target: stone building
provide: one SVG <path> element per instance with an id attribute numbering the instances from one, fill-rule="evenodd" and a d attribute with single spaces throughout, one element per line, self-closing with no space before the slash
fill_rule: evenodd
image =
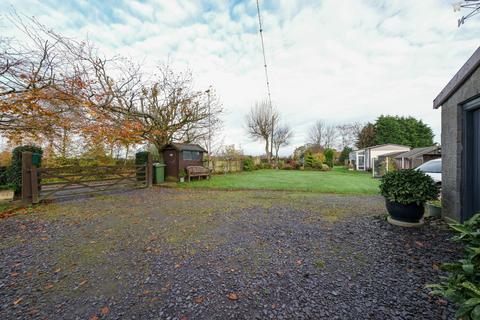
<path id="1" fill-rule="evenodd" d="M 434 100 L 433 108 L 441 108 L 442 124 L 442 196 L 443 216 L 458 221 L 463 221 L 480 211 L 480 48 L 478 48 Z"/>

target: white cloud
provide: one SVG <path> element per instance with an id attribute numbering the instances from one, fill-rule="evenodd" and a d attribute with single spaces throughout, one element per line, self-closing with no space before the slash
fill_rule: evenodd
<path id="1" fill-rule="evenodd" d="M 321 2 L 280 0 L 261 2 L 267 55 L 273 99 L 285 119 L 295 131 L 294 145 L 284 150 L 284 154 L 291 152 L 294 146 L 304 143 L 308 127 L 318 118 L 333 122 L 357 121 L 372 121 L 381 114 L 411 115 L 422 119 L 433 128 L 439 141 L 440 127 L 440 111 L 432 109 L 432 100 L 479 44 L 477 37 L 480 26 L 480 17 L 473 18 L 458 30 L 456 23 L 457 15 L 453 13 L 449 1 L 428 0 L 348 1 L 326 0 Z M 137 2 L 102 2 L 101 6 L 88 1 L 76 2 L 76 6 L 63 2 L 27 0 L 0 4 L 0 11 L 7 13 L 12 5 L 22 14 L 37 16 L 40 21 L 60 32 L 80 38 L 88 36 L 108 54 L 124 54 L 146 62 L 146 69 L 168 60 L 180 69 L 189 66 L 194 72 L 199 89 L 214 85 L 228 111 L 225 117 L 225 142 L 239 144 L 249 153 L 262 153 L 263 145 L 249 140 L 243 129 L 244 116 L 253 102 L 266 96 L 263 66 L 257 22 L 255 1 L 244 1 L 229 7 L 225 1 L 193 1 L 156 0 Z"/>

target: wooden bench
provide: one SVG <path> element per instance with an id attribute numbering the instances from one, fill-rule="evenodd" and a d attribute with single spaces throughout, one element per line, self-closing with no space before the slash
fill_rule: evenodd
<path id="1" fill-rule="evenodd" d="M 189 182 L 191 179 L 191 177 L 199 177 L 197 178 L 203 177 L 207 177 L 208 180 L 210 177 L 210 170 L 207 168 L 200 166 L 188 166 L 186 168 L 188 180 Z"/>

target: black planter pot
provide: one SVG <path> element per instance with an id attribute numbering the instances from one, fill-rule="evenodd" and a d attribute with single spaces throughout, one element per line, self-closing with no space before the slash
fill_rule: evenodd
<path id="1" fill-rule="evenodd" d="M 386 207 L 388 212 L 393 219 L 404 222 L 411 223 L 418 223 L 422 218 L 424 214 L 424 205 L 417 205 L 416 203 L 405 205 L 394 202 L 389 202 L 391 201 L 386 200 Z"/>

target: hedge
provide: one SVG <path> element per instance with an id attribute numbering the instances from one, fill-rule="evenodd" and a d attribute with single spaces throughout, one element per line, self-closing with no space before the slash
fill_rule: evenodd
<path id="1" fill-rule="evenodd" d="M 16 195 L 18 195 L 21 193 L 22 175 L 22 153 L 28 151 L 42 155 L 44 151 L 40 147 L 32 146 L 20 146 L 15 148 L 12 152 L 12 159 L 11 166 L 7 168 L 6 172 L 5 172 L 7 183 L 11 184 L 14 190 Z M 41 159 L 40 162 L 41 165 Z"/>

